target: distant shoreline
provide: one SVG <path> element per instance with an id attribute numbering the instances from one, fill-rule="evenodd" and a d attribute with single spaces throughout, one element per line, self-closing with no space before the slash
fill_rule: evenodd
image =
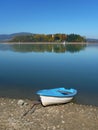
<path id="1" fill-rule="evenodd" d="M 98 42 L 0 42 L 0 44 L 64 44 L 62 45 L 71 44 L 98 44 Z"/>

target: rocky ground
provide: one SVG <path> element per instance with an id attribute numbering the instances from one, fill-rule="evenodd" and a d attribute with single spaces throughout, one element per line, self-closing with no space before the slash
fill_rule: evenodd
<path id="1" fill-rule="evenodd" d="M 0 130 L 98 130 L 98 107 L 81 105 L 76 104 L 72 103 L 65 104 L 61 105 L 57 105 L 53 106 L 44 107 L 40 104 L 38 104 L 34 106 L 31 105 L 38 102 L 36 102 L 29 100 L 24 100 L 14 99 L 0 98 Z"/>

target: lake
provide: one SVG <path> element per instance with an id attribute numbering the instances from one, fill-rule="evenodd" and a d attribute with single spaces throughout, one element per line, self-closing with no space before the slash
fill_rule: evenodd
<path id="1" fill-rule="evenodd" d="M 62 87 L 70 88 L 74 88 L 78 90 L 78 94 L 76 96 L 74 100 L 74 102 L 81 104 L 85 104 L 98 106 L 98 44 L 92 43 L 94 44 L 73 44 L 75 45 L 69 44 L 64 45 L 62 44 L 10 44 L 0 43 L 0 97 L 19 98 L 26 98 L 35 99 L 37 98 L 36 93 L 36 91 L 40 89 Z"/>

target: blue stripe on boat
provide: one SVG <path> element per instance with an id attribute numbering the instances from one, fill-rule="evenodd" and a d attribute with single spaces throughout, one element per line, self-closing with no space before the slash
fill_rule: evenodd
<path id="1" fill-rule="evenodd" d="M 53 89 L 48 89 L 40 90 L 36 93 L 39 95 L 44 96 L 59 97 L 72 97 L 77 94 L 77 90 L 70 88 L 72 89 L 59 88 L 55 88 Z"/>

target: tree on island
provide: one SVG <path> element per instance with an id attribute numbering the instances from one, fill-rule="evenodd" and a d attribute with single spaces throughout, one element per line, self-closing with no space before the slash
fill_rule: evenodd
<path id="1" fill-rule="evenodd" d="M 79 35 L 75 34 L 69 34 L 71 35 L 67 35 L 67 37 L 66 41 L 71 42 L 85 42 L 86 41 L 85 38 Z"/>
<path id="2" fill-rule="evenodd" d="M 79 35 L 75 34 L 68 34 L 70 35 L 62 34 L 46 34 L 48 35 L 42 34 L 35 34 L 31 35 L 26 35 L 20 36 L 16 36 L 10 41 L 13 42 L 61 42 L 65 41 L 70 42 L 85 42 L 86 41 L 85 38 Z"/>

